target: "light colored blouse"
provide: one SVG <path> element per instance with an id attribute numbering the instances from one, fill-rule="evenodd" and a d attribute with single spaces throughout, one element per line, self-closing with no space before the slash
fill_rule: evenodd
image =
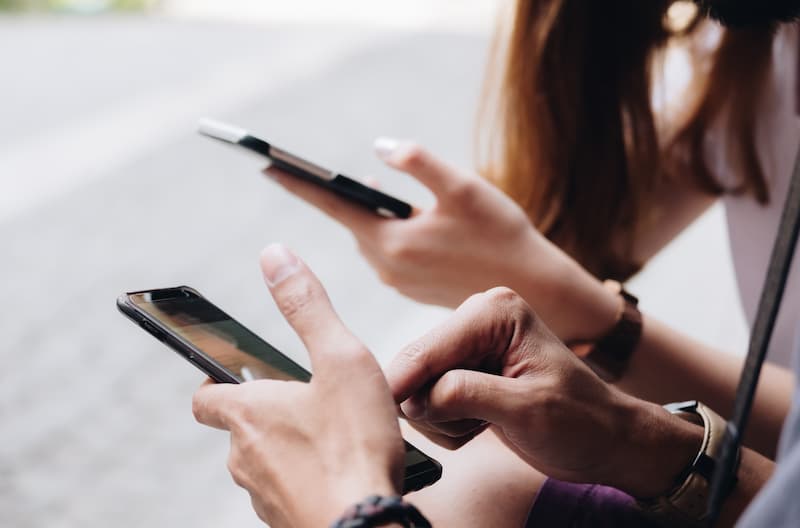
<path id="1" fill-rule="evenodd" d="M 757 148 L 770 191 L 770 203 L 763 207 L 750 196 L 726 195 L 723 199 L 728 225 L 729 239 L 740 297 L 748 321 L 751 326 L 754 320 L 772 249 L 800 141 L 800 119 L 797 106 L 798 82 L 798 26 L 785 24 L 776 36 L 773 44 L 772 73 L 759 109 L 761 113 L 756 132 Z M 800 262 L 796 253 L 769 350 L 769 360 L 788 367 L 795 344 L 795 336 L 800 316 Z M 726 147 L 716 142 L 712 131 L 709 140 L 717 175 L 725 180 L 739 181 L 736 168 L 727 163 Z"/>

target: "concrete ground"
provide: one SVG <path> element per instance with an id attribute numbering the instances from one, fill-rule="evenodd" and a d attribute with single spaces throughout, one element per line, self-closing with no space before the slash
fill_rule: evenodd
<path id="1" fill-rule="evenodd" d="M 267 242 L 282 241 L 302 255 L 323 280 L 343 318 L 382 360 L 447 316 L 446 310 L 416 305 L 383 286 L 359 256 L 348 233 L 258 175 L 258 163 L 194 134 L 196 118 L 210 115 L 249 127 L 279 144 L 350 175 L 376 175 L 389 191 L 421 204 L 430 198 L 407 177 L 385 171 L 369 150 L 376 135 L 415 138 L 455 164 L 470 166 L 473 123 L 488 42 L 485 32 L 444 32 L 354 28 L 345 26 L 275 26 L 201 20 L 102 17 L 90 19 L 0 18 L 0 57 L 4 81 L 0 87 L 0 294 L 5 300 L 0 329 L 0 527 L 145 526 L 258 526 L 246 494 L 234 486 L 226 471 L 227 435 L 195 425 L 190 412 L 190 396 L 203 376 L 118 314 L 113 301 L 123 291 L 183 284 L 194 286 L 279 348 L 305 362 L 300 345 L 272 305 L 257 269 L 257 253 Z M 714 210 L 693 230 L 668 249 L 634 285 L 648 309 L 700 338 L 740 351 L 745 334 L 733 292 L 720 210 Z M 700 287 L 692 307 L 675 301 Z"/>

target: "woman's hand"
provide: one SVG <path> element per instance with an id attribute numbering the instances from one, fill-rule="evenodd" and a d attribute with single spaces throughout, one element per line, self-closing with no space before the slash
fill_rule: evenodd
<path id="1" fill-rule="evenodd" d="M 527 304 L 511 290 L 498 288 L 470 298 L 441 326 L 403 350 L 388 367 L 387 376 L 395 396 L 406 416 L 431 437 L 468 438 L 488 423 L 505 442 L 532 466 L 548 475 L 564 480 L 612 485 L 638 497 L 657 496 L 669 490 L 682 470 L 692 461 L 701 443 L 703 430 L 671 415 L 659 406 L 635 399 L 604 383 L 551 334 Z"/>
<path id="2" fill-rule="evenodd" d="M 261 264 L 265 279 L 279 308 L 307 347 L 312 362 L 314 374 L 310 383 L 264 380 L 235 385 L 207 383 L 196 392 L 193 401 L 193 411 L 198 422 L 231 432 L 231 448 L 228 466 L 235 482 L 249 492 L 255 509 L 260 518 L 274 527 L 326 527 L 350 506 L 371 494 L 392 495 L 399 491 L 404 468 L 404 449 L 393 400 L 383 373 L 373 356 L 347 329 L 336 315 L 321 284 L 303 263 L 281 246 L 272 245 L 262 253 Z"/>
<path id="3" fill-rule="evenodd" d="M 534 228 L 523 210 L 512 200 L 491 184 L 476 175 L 462 172 L 441 161 L 417 145 L 380 138 L 376 143 L 377 154 L 392 168 L 408 173 L 427 187 L 435 195 L 436 203 L 429 209 L 415 208 L 409 220 L 384 219 L 325 190 L 275 169 L 268 169 L 268 174 L 288 190 L 316 206 L 351 230 L 363 254 L 384 282 L 406 295 L 421 302 L 451 307 L 457 306 L 470 295 L 499 285 L 512 287 L 530 301 L 562 340 L 590 339 L 601 335 L 614 324 L 618 304 L 596 280 Z"/>

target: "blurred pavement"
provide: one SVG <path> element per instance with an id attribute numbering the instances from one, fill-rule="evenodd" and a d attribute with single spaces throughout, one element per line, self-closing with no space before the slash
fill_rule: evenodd
<path id="1" fill-rule="evenodd" d="M 101 17 L 92 19 L 0 18 L 0 56 L 4 80 L 0 93 L 0 294 L 6 301 L 0 325 L 0 527 L 149 526 L 259 526 L 245 493 L 234 486 L 226 472 L 227 435 L 195 425 L 190 412 L 190 397 L 203 375 L 116 313 L 113 301 L 123 291 L 183 284 L 194 286 L 273 344 L 304 362 L 300 345 L 272 305 L 257 268 L 257 253 L 267 242 L 284 241 L 320 275 L 344 321 L 384 360 L 447 315 L 447 311 L 414 304 L 380 284 L 345 231 L 259 175 L 258 162 L 194 134 L 196 119 L 208 114 L 249 128 L 280 145 L 346 174 L 378 176 L 388 191 L 424 205 L 429 195 L 408 177 L 386 171 L 370 151 L 376 135 L 414 138 L 462 167 L 471 165 L 472 130 L 488 40 L 484 33 L 416 31 L 323 26 L 277 27 L 197 20 Z M 731 281 L 719 210 L 666 252 L 633 288 L 644 297 L 645 307 L 699 337 L 740 351 L 744 334 Z M 697 302 L 687 307 L 681 294 L 691 291 Z"/>

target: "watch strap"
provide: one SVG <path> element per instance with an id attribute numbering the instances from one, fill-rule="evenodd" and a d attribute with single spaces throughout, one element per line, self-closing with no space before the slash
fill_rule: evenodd
<path id="1" fill-rule="evenodd" d="M 390 524 L 398 524 L 406 528 L 431 528 L 431 524 L 421 513 L 418 509 L 398 495 L 388 496 L 371 495 L 348 509 L 341 517 L 331 524 L 329 528 L 369 528 L 382 526 Z"/>
<path id="2" fill-rule="evenodd" d="M 632 356 L 638 345 L 642 332 L 642 315 L 638 308 L 638 299 L 624 289 L 618 281 L 608 280 L 603 283 L 606 288 L 620 296 L 620 307 L 617 321 L 614 326 L 606 335 L 595 341 L 571 343 L 570 347 L 576 355 L 582 359 L 599 377 L 608 382 L 614 382 L 619 380 L 625 372 Z"/>
<path id="3" fill-rule="evenodd" d="M 703 442 L 696 457 L 677 480 L 677 486 L 669 493 L 658 498 L 639 501 L 640 506 L 664 526 L 676 526 L 703 527 L 708 526 L 709 519 L 707 510 L 711 480 L 721 454 L 722 442 L 726 423 L 724 419 L 709 408 L 697 401 L 689 401 L 665 406 L 668 410 L 686 420 L 704 427 Z"/>

